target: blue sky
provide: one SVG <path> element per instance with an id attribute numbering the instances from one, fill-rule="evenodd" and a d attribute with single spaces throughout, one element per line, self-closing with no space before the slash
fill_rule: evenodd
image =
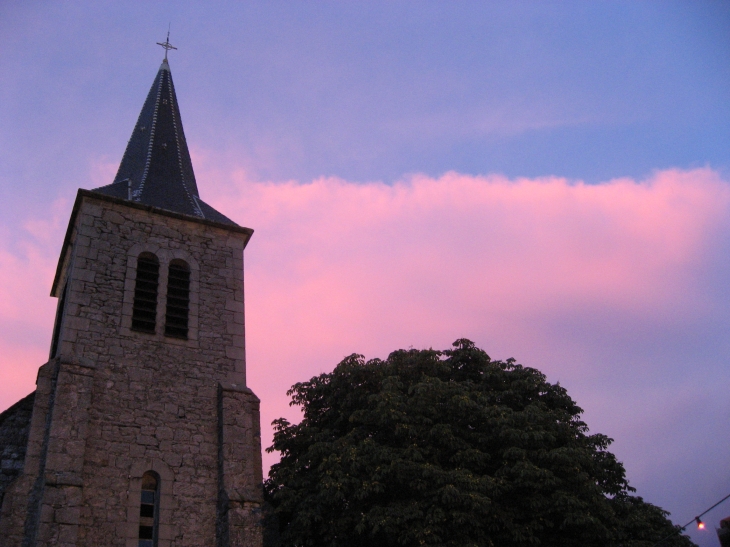
<path id="1" fill-rule="evenodd" d="M 171 55 L 178 89 L 185 90 L 185 123 L 193 145 L 225 154 L 245 152 L 252 175 L 263 180 L 309 179 L 326 174 L 358 181 L 392 181 L 411 171 L 437 175 L 450 170 L 475 174 L 499 172 L 512 177 L 551 174 L 594 182 L 621 176 L 641 177 L 658 168 L 706 166 L 727 169 L 730 138 L 728 7 L 724 2 L 552 2 L 291 2 L 247 3 L 235 7 L 218 3 L 194 5 L 171 3 L 27 3 L 2 6 L 2 71 L 8 76 L 2 86 L 2 160 L 14 178 L 35 185 L 73 176 L 32 169 L 23 159 L 31 148 L 49 158 L 69 157 L 69 150 L 58 143 L 59 132 L 73 138 L 77 178 L 84 172 L 90 150 L 117 159 L 160 55 L 153 46 L 172 22 L 172 42 L 181 49 Z"/>
<path id="2" fill-rule="evenodd" d="M 459 217 L 479 227 L 485 215 L 506 209 L 525 216 L 525 224 L 505 229 L 503 246 L 527 249 L 554 237 L 555 247 L 536 248 L 543 261 L 516 296 L 543 286 L 544 292 L 574 303 L 568 310 L 536 293 L 524 310 L 515 303 L 514 323 L 499 340 L 489 335 L 486 322 L 469 335 L 541 369 L 543 361 L 551 381 L 560 380 L 586 409 L 588 424 L 614 437 L 632 482 L 651 501 L 689 518 L 730 491 L 727 457 L 728 407 L 716 385 L 728 380 L 730 249 L 725 203 L 730 168 L 730 2 L 27 2 L 0 3 L 0 188 L 2 188 L 0 276 L 15 275 L 28 279 L 24 289 L 0 293 L 0 369 L 12 372 L 18 387 L 0 393 L 3 407 L 29 391 L 50 337 L 54 303 L 45 297 L 76 190 L 110 183 L 162 56 L 160 42 L 171 23 L 171 41 L 179 49 L 169 56 L 201 195 L 242 223 L 259 230 L 249 251 L 252 267 L 247 274 L 250 368 L 259 356 L 277 362 L 260 341 L 286 336 L 257 306 L 264 294 L 255 288 L 270 282 L 273 268 L 310 271 L 272 256 L 274 249 L 297 253 L 276 237 L 296 237 L 292 217 L 311 224 L 312 239 L 333 250 L 335 245 L 314 228 L 333 209 L 349 210 L 344 194 L 406 231 L 421 224 L 396 206 L 399 191 L 428 202 L 446 186 L 456 194 L 469 186 L 485 202 L 483 209 L 429 212 L 441 218 L 439 233 L 460 233 Z M 352 318 L 351 347 L 338 346 L 333 336 L 312 337 L 320 345 L 286 354 L 302 366 L 267 385 L 262 374 L 256 393 L 273 393 L 328 367 L 361 346 L 383 358 L 395 346 L 445 344 L 465 333 L 423 326 L 418 334 L 404 331 L 382 343 L 366 341 L 376 335 Z M 547 253 L 575 256 L 558 240 L 592 234 L 585 248 L 616 249 L 616 265 L 647 274 L 634 280 L 641 290 L 615 293 L 618 302 L 612 307 L 581 286 L 596 281 L 599 272 L 583 261 L 563 283 Z M 386 231 L 380 241 L 343 240 L 342 249 L 387 249 L 394 256 L 433 239 L 402 240 L 403 247 Z M 544 202 L 516 196 L 542 187 L 515 181 L 553 180 Z M 585 196 L 578 181 L 606 189 L 605 204 Z M 563 211 L 551 224 L 529 223 L 540 211 Z M 479 237 L 461 258 L 473 252 L 492 265 Z M 331 258 L 308 249 L 307 260 L 324 263 Z M 400 284 L 374 283 L 398 298 Z M 468 317 L 444 305 L 456 325 Z M 274 418 L 282 405 L 265 409 L 263 422 Z M 661 439 L 686 446 L 672 455 Z M 515 194 L 501 193 L 502 180 L 512 181 Z M 528 266 L 536 257 L 527 250 L 517 259 Z M 664 256 L 649 268 L 638 257 Z M 372 255 L 399 270 L 391 255 Z M 623 350 L 634 368 L 616 364 Z M 696 536 L 703 546 L 715 545 L 713 536 Z M 348 325 L 346 309 L 332 321 Z M 358 289 L 343 286 L 338 294 L 356 295 Z M 461 243 L 452 238 L 438 256 Z M 508 332 L 534 333 L 512 341 Z M 632 250 L 632 233 L 645 251 Z M 418 187 L 413 176 L 435 181 Z M 622 276 L 616 287 L 634 287 Z"/>

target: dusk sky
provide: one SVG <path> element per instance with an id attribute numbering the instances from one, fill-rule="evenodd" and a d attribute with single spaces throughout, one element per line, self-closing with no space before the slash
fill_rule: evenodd
<path id="1" fill-rule="evenodd" d="M 248 384 L 262 400 L 263 447 L 270 445 L 273 418 L 298 419 L 284 392 L 293 384 L 329 370 L 351 352 L 382 358 L 402 347 L 446 349 L 456 338 L 468 337 L 496 359 L 514 358 L 564 386 L 582 408 L 590 429 L 616 439 L 612 446 L 639 496 L 670 511 L 675 523 L 683 524 L 730 492 L 730 3 L 719 1 L 504 2 L 356 1 L 328 2 L 45 2 L 0 1 L 0 379 L 0 410 L 34 390 L 36 369 L 47 360 L 56 301 L 48 295 L 76 190 L 110 184 L 164 53 L 158 45 L 171 23 L 171 67 L 201 197 L 240 224 L 256 230 L 245 254 Z M 709 529 L 689 532 L 701 547 L 718 546 L 714 528 L 730 511 L 730 501 L 705 516 Z"/>

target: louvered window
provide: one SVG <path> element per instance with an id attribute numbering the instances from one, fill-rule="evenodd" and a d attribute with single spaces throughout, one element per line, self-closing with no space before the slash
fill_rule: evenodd
<path id="1" fill-rule="evenodd" d="M 133 306 L 132 329 L 144 332 L 154 333 L 156 325 L 157 298 L 158 290 L 159 262 L 156 256 L 150 253 L 142 253 L 138 258 L 137 273 Z"/>
<path id="2" fill-rule="evenodd" d="M 168 336 L 187 339 L 188 331 L 189 302 L 190 270 L 188 265 L 180 260 L 175 260 L 170 263 L 169 270 L 167 292 L 166 317 L 165 334 Z"/>
<path id="3" fill-rule="evenodd" d="M 142 478 L 141 498 L 140 509 L 140 520 L 138 538 L 138 547 L 156 547 L 157 543 L 157 535 L 159 504 L 159 482 L 156 476 L 153 472 L 146 472 Z"/>

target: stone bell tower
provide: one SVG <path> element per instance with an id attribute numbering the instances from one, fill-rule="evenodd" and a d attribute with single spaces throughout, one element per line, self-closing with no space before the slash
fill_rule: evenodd
<path id="1" fill-rule="evenodd" d="M 91 191 L 78 190 L 51 293 L 59 301 L 49 361 L 39 368 L 36 392 L 1 415 L 0 423 L 21 423 L 25 414 L 27 443 L 14 461 L 19 473 L 4 489 L 0 517 L 0 545 L 9 547 L 62 546 L 176 547 L 187 546 L 262 546 L 259 509 L 263 497 L 258 398 L 246 387 L 243 252 L 253 232 L 219 213 L 200 198 L 185 137 L 169 65 L 165 57 L 148 94 L 113 183 Z"/>

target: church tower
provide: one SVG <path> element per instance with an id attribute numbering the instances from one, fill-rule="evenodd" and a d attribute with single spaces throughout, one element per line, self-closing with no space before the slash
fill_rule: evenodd
<path id="1" fill-rule="evenodd" d="M 36 392 L 1 415 L 0 424 L 26 422 L 26 430 L 16 426 L 17 436 L 27 435 L 24 453 L 16 457 L 17 476 L 5 488 L 0 516 L 0 545 L 8 547 L 62 546 L 177 547 L 188 546 L 261 547 L 262 469 L 260 447 L 259 400 L 246 385 L 243 253 L 253 231 L 233 222 L 200 199 L 169 66 L 165 56 L 141 111 L 113 183 L 98 189 L 78 191 L 58 263 L 51 295 L 59 299 L 49 361 L 39 368 Z"/>

